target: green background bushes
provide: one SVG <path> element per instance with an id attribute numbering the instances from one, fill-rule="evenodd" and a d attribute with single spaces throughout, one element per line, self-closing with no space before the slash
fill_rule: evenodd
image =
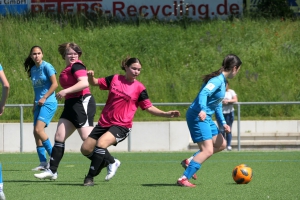
<path id="1" fill-rule="evenodd" d="M 233 53 L 239 56 L 243 62 L 242 68 L 235 79 L 230 80 L 231 87 L 236 91 L 240 102 L 296 101 L 300 101 L 299 75 L 300 45 L 300 24 L 298 20 L 279 20 L 240 18 L 234 18 L 226 21 L 218 20 L 195 22 L 187 20 L 184 24 L 182 19 L 177 21 L 137 20 L 122 21 L 116 19 L 100 17 L 88 18 L 82 15 L 74 16 L 48 16 L 41 14 L 37 16 L 26 15 L 22 16 L 8 16 L 0 18 L 0 61 L 11 84 L 11 91 L 7 104 L 33 104 L 33 91 L 30 80 L 25 72 L 23 63 L 33 45 L 40 45 L 44 52 L 44 59 L 52 64 L 58 72 L 56 78 L 66 65 L 57 50 L 59 44 L 66 42 L 74 42 L 80 45 L 83 51 L 82 60 L 88 68 L 94 70 L 96 77 L 102 77 L 118 73 L 123 74 L 120 65 L 121 60 L 128 55 L 139 58 L 143 65 L 142 72 L 138 78 L 146 87 L 152 102 L 192 102 L 200 89 L 202 81 L 202 76 L 220 68 L 223 58 L 228 54 Z M 273 105 L 271 106 L 242 106 L 241 115 L 243 119 L 297 119 L 300 115 L 299 105 Z M 5 115 L 1 116 L 1 121 L 18 121 L 20 117 L 19 108 L 6 108 Z M 90 88 L 98 103 L 105 103 L 107 96 L 107 91 L 100 91 L 97 86 Z M 162 118 L 157 118 L 139 110 L 136 115 L 135 120 L 165 120 Z M 187 106 L 168 107 L 160 106 L 163 110 L 178 109 L 182 112 L 182 117 L 176 120 L 184 120 Z M 31 108 L 24 108 L 24 121 L 32 121 Z M 61 106 L 54 117 L 54 121 L 57 121 L 61 113 Z M 97 119 L 102 108 L 98 107 L 96 118 Z"/>

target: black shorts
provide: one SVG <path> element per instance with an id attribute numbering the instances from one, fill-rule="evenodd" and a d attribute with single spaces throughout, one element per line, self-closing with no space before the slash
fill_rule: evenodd
<path id="1" fill-rule="evenodd" d="M 77 128 L 87 127 L 90 126 L 94 126 L 94 118 L 96 111 L 96 105 L 94 97 L 90 94 L 88 94 L 83 96 L 75 98 L 72 98 L 65 100 L 64 107 L 64 109 L 60 117 L 68 120 L 73 123 L 73 125 Z"/>
<path id="2" fill-rule="evenodd" d="M 90 137 L 96 140 L 98 140 L 102 135 L 108 131 L 113 134 L 116 139 L 117 143 L 113 145 L 115 146 L 120 142 L 121 142 L 127 138 L 131 131 L 131 128 L 129 128 L 118 126 L 112 125 L 114 126 L 108 127 L 102 127 L 98 125 L 96 125 L 92 131 L 89 136 Z"/>

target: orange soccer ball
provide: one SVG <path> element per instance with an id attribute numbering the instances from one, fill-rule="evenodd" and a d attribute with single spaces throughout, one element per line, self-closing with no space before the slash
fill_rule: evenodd
<path id="1" fill-rule="evenodd" d="M 252 180 L 253 174 L 252 168 L 248 166 L 245 164 L 240 164 L 233 169 L 232 174 L 233 180 L 238 184 L 246 184 L 250 182 Z"/>

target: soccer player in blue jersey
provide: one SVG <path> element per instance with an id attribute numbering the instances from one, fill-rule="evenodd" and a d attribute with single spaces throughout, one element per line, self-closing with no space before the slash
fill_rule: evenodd
<path id="1" fill-rule="evenodd" d="M 48 164 L 46 154 L 46 150 L 49 156 L 50 156 L 52 152 L 52 146 L 47 134 L 45 132 L 44 128 L 48 126 L 54 115 L 57 109 L 57 100 L 55 96 L 55 91 L 58 86 L 56 78 L 56 71 L 53 66 L 49 63 L 43 60 L 43 52 L 41 46 L 33 46 L 30 51 L 29 56 L 25 60 L 24 64 L 25 70 L 28 74 L 31 79 L 34 92 L 33 112 L 34 114 L 34 128 L 33 132 L 35 139 L 37 148 L 37 153 L 41 164 L 37 167 L 32 169 L 34 171 L 45 170 Z"/>
<path id="2" fill-rule="evenodd" d="M 235 77 L 239 70 L 242 63 L 240 59 L 236 55 L 230 54 L 223 59 L 222 67 L 218 70 L 204 76 L 203 79 L 203 84 L 197 96 L 187 111 L 186 116 L 187 123 L 193 143 L 198 143 L 199 151 L 194 154 L 191 161 L 186 162 L 186 168 L 182 176 L 176 181 L 178 186 L 193 187 L 197 186 L 189 182 L 189 180 L 201 167 L 206 160 L 215 153 L 222 151 L 226 148 L 226 141 L 211 118 L 214 112 L 219 123 L 223 125 L 225 131 L 230 133 L 230 126 L 226 124 L 222 111 L 222 101 L 225 96 L 226 86 L 225 82 L 228 77 L 230 79 Z"/>

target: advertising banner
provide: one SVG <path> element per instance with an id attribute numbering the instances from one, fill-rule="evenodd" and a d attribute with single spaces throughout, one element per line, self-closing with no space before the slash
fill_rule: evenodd
<path id="1" fill-rule="evenodd" d="M 28 1 L 31 1 L 29 0 L 0 0 L 0 13 L 1 15 L 12 14 L 21 14 L 27 11 L 28 7 Z"/>
<path id="2" fill-rule="evenodd" d="M 175 19 L 179 17 L 186 16 L 194 19 L 215 18 L 225 18 L 233 14 L 242 14 L 243 10 L 243 0 L 170 0 L 124 0 L 120 1 L 108 0 L 95 0 L 91 1 L 87 0 L 30 0 L 29 9 L 33 12 L 69 13 L 72 14 L 80 12 L 88 12 L 100 14 L 104 14 L 122 17 L 129 17 L 142 16 L 146 18 L 151 18 L 156 17 L 160 19 Z"/>

